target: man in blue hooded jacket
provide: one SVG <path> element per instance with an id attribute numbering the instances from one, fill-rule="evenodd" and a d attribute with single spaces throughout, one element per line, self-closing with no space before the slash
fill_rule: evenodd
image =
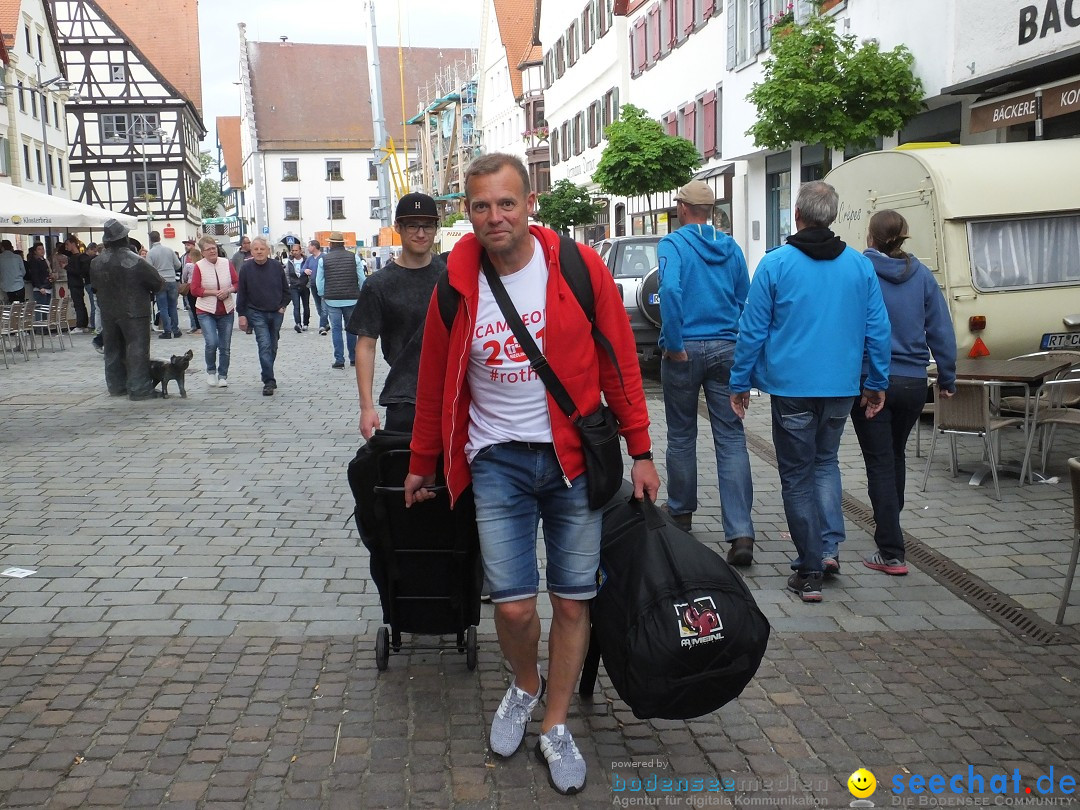
<path id="1" fill-rule="evenodd" d="M 873 265 L 829 230 L 838 212 L 838 194 L 830 184 L 813 180 L 800 187 L 795 209 L 796 232 L 784 245 L 768 252 L 758 265 L 743 311 L 730 381 L 732 407 L 740 418 L 745 416 L 751 385 L 771 394 L 772 430 L 787 524 L 798 553 L 797 568 L 786 584 L 803 602 L 820 602 L 823 573 L 839 571 L 838 560 L 823 555 L 823 530 L 843 524 L 840 506 L 842 487 L 837 454 L 846 420 L 860 392 L 864 355 L 869 363 L 859 402 L 869 420 L 882 410 L 889 381 L 891 328 Z"/>
<path id="2" fill-rule="evenodd" d="M 658 248 L 660 302 L 662 322 L 659 344 L 662 351 L 661 369 L 667 428 L 668 501 L 664 506 L 678 525 L 689 531 L 697 504 L 697 473 L 696 462 L 697 412 L 700 390 L 704 388 L 712 432 L 725 537 L 729 543 L 728 562 L 743 567 L 753 562 L 754 529 L 751 517 L 753 490 L 743 424 L 731 407 L 729 384 L 739 320 L 750 284 L 747 265 L 742 250 L 732 238 L 711 226 L 715 194 L 705 182 L 694 180 L 679 189 L 675 197 L 680 228 L 660 241 Z"/>

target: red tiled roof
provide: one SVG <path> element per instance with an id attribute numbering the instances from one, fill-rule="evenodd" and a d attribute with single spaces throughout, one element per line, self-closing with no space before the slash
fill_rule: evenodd
<path id="1" fill-rule="evenodd" d="M 260 150 L 365 149 L 374 145 L 367 51 L 363 46 L 276 42 L 248 42 L 248 48 L 255 121 Z M 402 48 L 405 78 L 405 109 L 411 118 L 417 102 L 417 88 L 433 80 L 442 68 L 455 62 L 471 60 L 473 52 L 466 48 Z M 383 88 L 383 106 L 388 134 L 398 140 L 403 136 L 402 96 L 397 47 L 380 47 L 380 71 Z"/>
<path id="2" fill-rule="evenodd" d="M 97 5 L 160 74 L 166 80 L 187 100 L 193 104 L 201 119 L 202 107 L 201 68 L 198 11 L 198 0 L 171 0 L 167 3 L 148 2 L 144 0 L 93 0 Z"/>
<path id="3" fill-rule="evenodd" d="M 521 69 L 522 57 L 530 51 L 533 38 L 536 0 L 494 0 L 495 15 L 499 30 L 499 34 L 505 50 L 508 65 L 512 90 L 516 99 L 520 99 L 523 93 Z"/>
<path id="4" fill-rule="evenodd" d="M 4 45 L 10 50 L 14 45 L 16 35 L 19 29 L 19 22 L 21 6 L 21 0 L 0 0 L 0 29 L 2 33 Z"/>
<path id="5" fill-rule="evenodd" d="M 221 116 L 216 118 L 217 138 L 221 145 L 223 158 L 227 172 L 229 187 L 238 189 L 244 187 L 242 164 L 241 133 L 241 116 Z"/>

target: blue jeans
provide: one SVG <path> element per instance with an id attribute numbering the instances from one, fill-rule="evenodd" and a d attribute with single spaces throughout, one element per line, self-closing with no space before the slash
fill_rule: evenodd
<path id="1" fill-rule="evenodd" d="M 842 491 L 838 460 L 838 450 L 847 418 L 853 404 L 853 397 L 800 398 L 773 396 L 771 400 L 773 441 L 777 457 L 784 507 L 789 530 L 798 553 L 797 570 L 803 573 L 822 572 L 824 529 L 835 530 L 838 523 L 842 530 L 843 522 L 840 499 Z"/>
<path id="2" fill-rule="evenodd" d="M 344 326 L 349 321 L 355 305 L 341 306 L 333 306 L 326 304 L 324 299 L 323 305 L 324 311 L 328 312 L 331 325 L 335 363 L 343 363 L 346 346 L 347 348 L 350 362 L 355 362 L 355 348 L 357 336 L 344 330 Z"/>
<path id="3" fill-rule="evenodd" d="M 276 357 L 280 330 L 283 320 L 283 314 L 277 311 L 268 312 L 254 309 L 248 311 L 247 318 L 250 323 L 256 339 L 261 370 L 261 379 L 264 384 L 277 383 L 274 374 L 274 364 Z"/>
<path id="4" fill-rule="evenodd" d="M 595 596 L 600 549 L 602 511 L 589 509 L 586 476 L 582 474 L 567 486 L 553 448 L 531 449 L 520 443 L 512 442 L 485 447 L 472 459 L 471 469 L 480 545 L 489 593 L 495 603 L 531 598 L 539 592 L 539 577 L 536 552 L 537 528 L 542 517 L 547 555 L 546 573 L 548 593 L 570 600 L 587 600 Z"/>
<path id="5" fill-rule="evenodd" d="M 177 310 L 178 291 L 176 281 L 166 282 L 162 291 L 157 293 L 157 305 L 160 317 L 163 334 L 180 334 L 180 329 Z"/>
<path id="6" fill-rule="evenodd" d="M 319 329 L 329 329 L 329 320 L 322 296 L 318 294 L 315 284 L 314 275 L 309 282 L 309 288 L 315 309 L 319 316 Z"/>
<path id="7" fill-rule="evenodd" d="M 667 429 L 668 507 L 673 515 L 693 513 L 698 507 L 696 450 L 699 392 L 704 389 L 711 424 L 725 537 L 729 543 L 737 538 L 755 538 L 751 515 L 753 487 L 743 424 L 731 409 L 729 382 L 735 344 L 732 340 L 686 341 L 684 347 L 689 359 L 683 362 L 662 358 L 661 370 Z"/>
<path id="8" fill-rule="evenodd" d="M 220 315 L 198 312 L 199 326 L 203 333 L 206 369 L 208 374 L 217 374 L 218 377 L 227 378 L 229 369 L 231 348 L 231 340 L 234 322 L 233 313 L 228 313 Z"/>

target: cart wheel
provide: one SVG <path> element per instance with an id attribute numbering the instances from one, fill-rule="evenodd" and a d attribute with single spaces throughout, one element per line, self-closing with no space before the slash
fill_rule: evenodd
<path id="1" fill-rule="evenodd" d="M 475 670 L 477 663 L 477 643 L 476 630 L 475 626 L 471 626 L 467 629 L 466 636 L 466 661 L 468 670 Z"/>
<path id="2" fill-rule="evenodd" d="M 380 627 L 377 632 L 376 643 L 376 663 L 379 671 L 385 671 L 388 665 L 389 651 L 389 633 L 387 627 Z"/>

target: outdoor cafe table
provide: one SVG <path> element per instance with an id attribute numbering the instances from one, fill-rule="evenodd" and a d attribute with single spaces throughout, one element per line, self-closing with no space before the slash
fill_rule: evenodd
<path id="1" fill-rule="evenodd" d="M 1069 368 L 1074 361 L 1066 358 L 1044 357 L 1010 359 L 991 357 L 958 358 L 956 364 L 956 377 L 960 380 L 985 381 L 999 389 L 1006 385 L 1024 386 L 1025 393 L 1024 437 L 1026 447 L 1029 431 L 1036 429 L 1031 420 L 1031 394 L 1043 381 Z M 977 487 L 990 471 L 988 465 L 984 464 L 970 477 L 969 484 Z M 999 465 L 999 471 L 1012 473 L 1020 477 L 1021 467 L 1017 465 Z"/>

